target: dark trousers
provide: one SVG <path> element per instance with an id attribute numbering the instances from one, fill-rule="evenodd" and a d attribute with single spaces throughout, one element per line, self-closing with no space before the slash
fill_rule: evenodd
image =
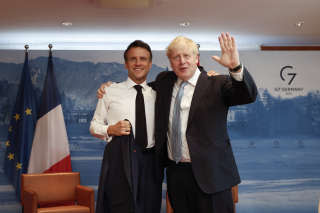
<path id="1" fill-rule="evenodd" d="M 136 145 L 136 151 L 132 153 L 137 157 L 135 158 L 138 162 L 138 166 L 137 173 L 135 173 L 134 178 L 138 178 L 136 208 L 136 213 L 159 213 L 161 208 L 162 192 L 162 185 L 160 177 L 157 177 L 158 172 L 157 171 L 158 168 L 156 159 L 155 148 L 147 149 L 140 149 Z"/>
<path id="2" fill-rule="evenodd" d="M 108 189 L 106 191 L 108 199 L 112 201 L 109 205 L 108 212 L 111 213 L 159 213 L 161 208 L 162 189 L 160 180 L 156 175 L 157 166 L 155 156 L 156 158 L 155 149 L 142 149 L 133 143 L 134 144 L 130 144 L 131 178 L 134 187 L 133 192 L 130 188 L 123 169 L 123 162 L 118 162 L 124 159 L 121 157 L 123 154 L 120 149 L 113 149 L 113 158 L 116 154 L 118 156 L 116 160 L 111 159 L 110 168 L 106 184 Z"/>
<path id="3" fill-rule="evenodd" d="M 194 177 L 192 170 L 191 163 L 180 163 L 176 164 L 174 162 L 166 169 L 167 181 L 167 188 L 170 201 L 174 211 L 174 213 L 195 213 L 193 212 L 202 213 L 233 213 L 233 206 L 232 193 L 230 189 L 212 194 L 207 194 L 203 192 L 199 187 Z"/>
<path id="4" fill-rule="evenodd" d="M 105 189 L 103 193 L 105 194 L 104 199 L 105 197 L 104 203 L 105 209 L 101 208 L 99 212 L 118 213 L 134 213 L 135 209 L 134 208 L 134 200 L 132 194 L 125 171 L 124 167 L 123 158 L 124 153 L 123 153 L 120 145 L 120 141 L 115 141 L 107 145 L 106 150 L 109 149 L 107 156 L 105 153 L 103 162 L 106 161 L 108 165 L 108 172 L 106 176 L 104 185 Z M 104 172 L 102 168 L 100 172 Z"/>

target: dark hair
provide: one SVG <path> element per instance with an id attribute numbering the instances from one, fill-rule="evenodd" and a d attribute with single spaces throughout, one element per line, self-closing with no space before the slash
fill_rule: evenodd
<path id="1" fill-rule="evenodd" d="M 150 46 L 146 43 L 141 40 L 136 40 L 134 41 L 130 44 L 129 45 L 125 51 L 124 54 L 124 60 L 127 61 L 127 55 L 128 51 L 132 48 L 134 48 L 138 47 L 146 49 L 149 52 L 150 56 L 150 61 L 152 61 L 152 54 Z"/>

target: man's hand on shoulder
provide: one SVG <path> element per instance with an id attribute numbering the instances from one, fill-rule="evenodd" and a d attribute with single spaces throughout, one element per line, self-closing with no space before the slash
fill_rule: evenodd
<path id="1" fill-rule="evenodd" d="M 109 81 L 107 82 L 106 82 L 100 85 L 99 89 L 97 91 L 96 95 L 98 99 L 101 99 L 106 92 L 105 89 L 105 87 L 109 87 L 113 82 Z"/>
<path id="2" fill-rule="evenodd" d="M 207 72 L 207 76 L 214 76 L 221 75 L 213 70 L 211 70 Z"/>

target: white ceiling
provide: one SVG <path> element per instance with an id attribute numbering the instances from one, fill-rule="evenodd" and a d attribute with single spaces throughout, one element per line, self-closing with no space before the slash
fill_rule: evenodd
<path id="1" fill-rule="evenodd" d="M 23 49 L 25 44 L 29 44 L 30 49 L 47 49 L 48 44 L 52 43 L 55 49 L 124 49 L 133 39 L 140 39 L 149 43 L 154 50 L 163 50 L 173 38 L 178 35 L 188 36 L 201 45 L 200 50 L 218 50 L 218 44 L 217 36 L 221 32 L 229 32 L 236 37 L 239 49 L 259 49 L 259 45 L 320 45 L 320 0 L 149 0 L 151 5 L 144 8 L 138 8 L 138 2 L 147 0 L 1 0 L 0 9 L 0 49 Z M 113 2 L 119 3 L 121 8 L 111 8 L 98 1 Z M 68 27 L 60 26 L 63 21 L 72 22 L 72 26 Z M 183 22 L 190 22 L 190 27 L 179 26 Z M 295 25 L 300 21 L 304 22 L 300 28 Z"/>

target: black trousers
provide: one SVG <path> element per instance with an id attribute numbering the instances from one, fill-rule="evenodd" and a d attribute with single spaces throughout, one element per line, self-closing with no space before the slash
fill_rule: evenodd
<path id="1" fill-rule="evenodd" d="M 191 163 L 180 163 L 176 164 L 174 162 L 166 169 L 167 181 L 167 188 L 170 201 L 174 211 L 174 213 L 195 213 L 193 212 L 202 213 L 234 213 L 233 204 L 231 188 L 224 191 L 219 192 L 212 194 L 207 194 L 202 191 L 198 185 L 194 177 L 192 170 Z"/>
<path id="2" fill-rule="evenodd" d="M 118 162 L 124 159 L 121 157 L 123 153 L 120 149 L 113 149 L 112 157 L 118 156 L 116 160 L 111 160 L 108 177 L 106 182 L 107 188 L 106 192 L 108 199 L 112 201 L 108 206 L 108 213 L 159 213 L 161 208 L 162 190 L 161 180 L 156 175 L 156 171 L 158 168 L 155 157 L 156 157 L 155 150 L 153 149 L 142 149 L 134 143 L 130 144 L 131 174 L 132 183 L 137 183 L 132 191 L 129 186 L 128 182 L 125 175 L 122 162 Z M 135 190 L 137 195 L 135 200 L 134 196 Z"/>
<path id="3" fill-rule="evenodd" d="M 137 178 L 137 182 L 138 184 L 137 188 L 136 213 L 159 213 L 161 208 L 162 194 L 162 183 L 161 178 L 157 176 L 158 172 L 157 171 L 159 168 L 156 159 L 155 148 L 147 149 L 140 149 L 137 145 L 135 148 L 136 149 L 133 153 L 136 158 L 135 158 L 138 162 L 138 168 L 132 173 L 135 173 L 134 178 Z"/>
<path id="4" fill-rule="evenodd" d="M 99 203 L 97 206 L 97 211 L 101 212 L 114 213 L 134 213 L 134 202 L 131 190 L 125 173 L 123 159 L 123 154 L 120 144 L 121 140 L 109 143 L 106 148 L 102 165 L 101 174 L 104 172 L 104 164 L 108 165 L 108 172 L 105 179 L 104 178 L 104 183 L 99 183 L 105 186 L 99 185 L 99 193 L 103 193 L 104 195 L 97 194 L 99 200 L 99 196 L 103 197 L 103 204 Z M 100 192 L 100 187 L 105 188 L 104 190 Z"/>

